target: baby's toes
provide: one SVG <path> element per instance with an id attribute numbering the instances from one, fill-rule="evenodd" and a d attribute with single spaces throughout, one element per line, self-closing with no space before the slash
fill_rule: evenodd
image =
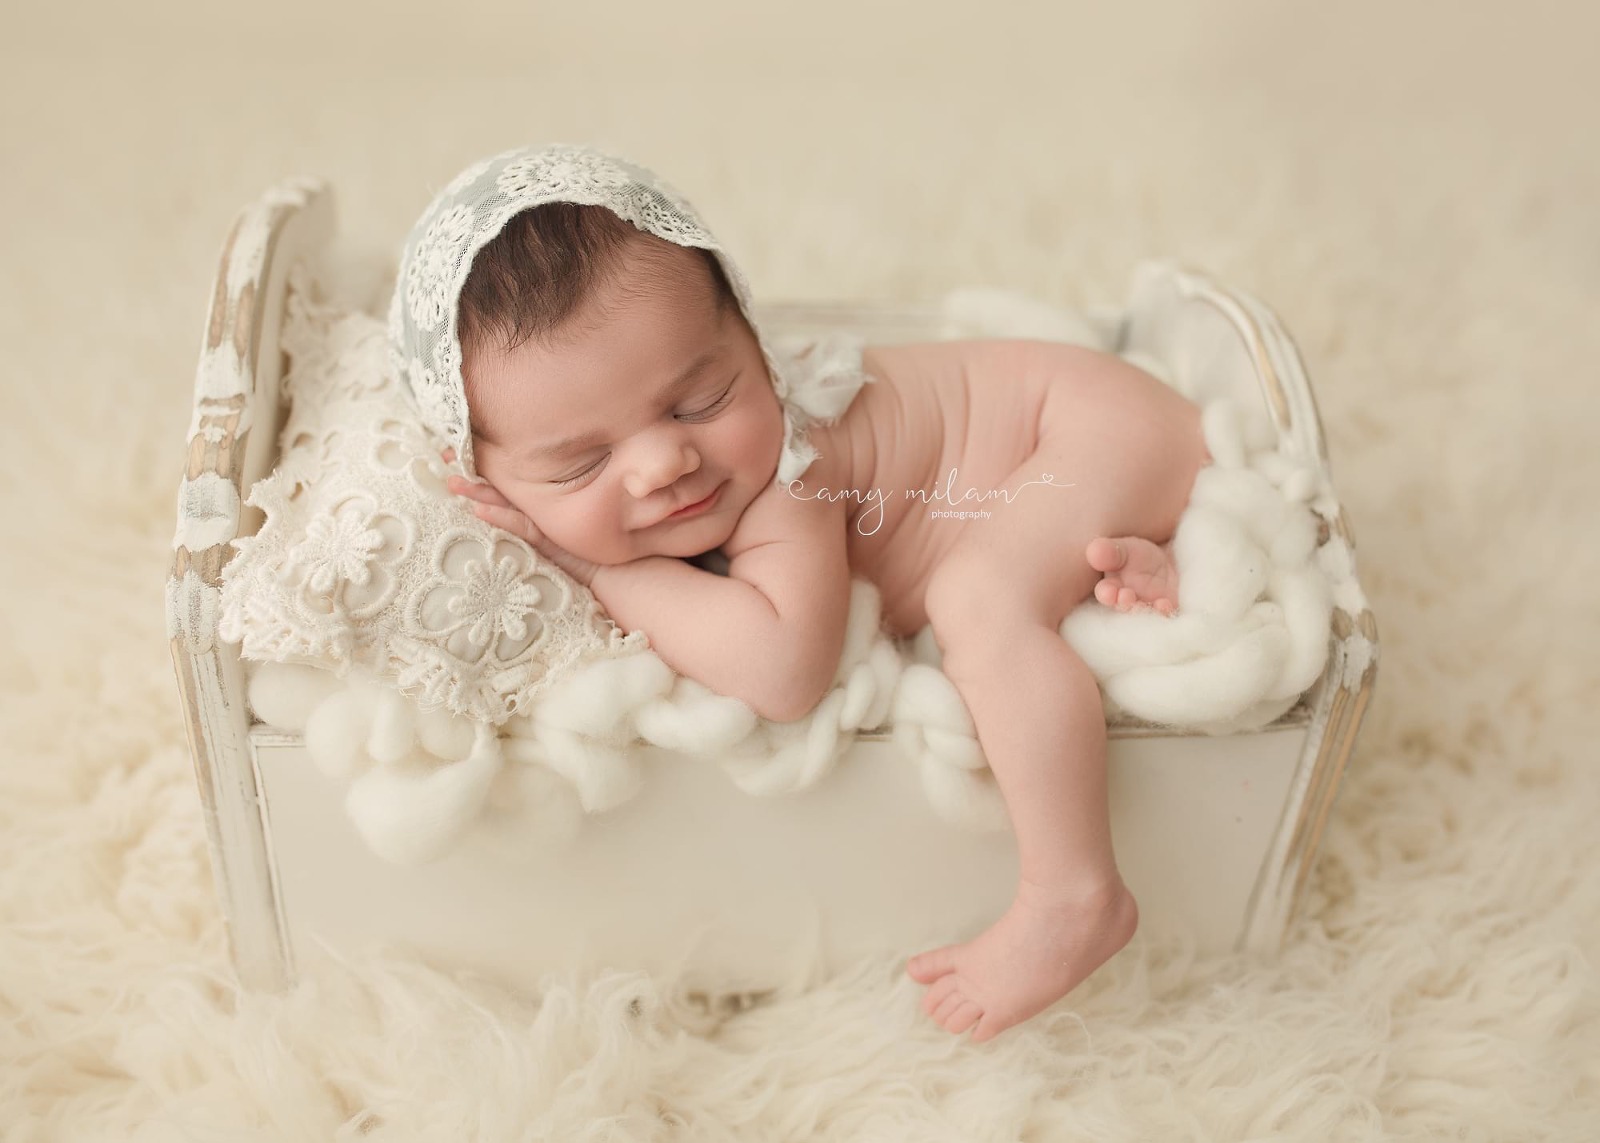
<path id="1" fill-rule="evenodd" d="M 1117 577 L 1108 576 L 1097 583 L 1094 590 L 1097 600 L 1106 606 L 1113 607 L 1117 606 L 1118 592 L 1121 586 L 1120 581 Z"/>
<path id="2" fill-rule="evenodd" d="M 956 1008 L 947 1018 L 940 1021 L 943 1027 L 951 1033 L 960 1034 L 966 1031 L 979 1021 L 984 1014 L 983 1009 L 979 1003 L 970 999 L 965 999 L 963 1004 Z"/>
<path id="3" fill-rule="evenodd" d="M 991 1040 L 1008 1026 L 998 1017 L 993 1016 L 980 1020 L 978 1027 L 972 1032 L 971 1043 L 978 1044 Z"/>
<path id="4" fill-rule="evenodd" d="M 1120 587 L 1118 590 L 1116 606 L 1122 610 L 1129 610 L 1142 601 L 1135 591 L 1127 587 Z"/>
<path id="5" fill-rule="evenodd" d="M 932 1014 L 935 1022 L 948 1029 L 952 1017 L 965 1005 L 972 1002 L 958 990 L 953 990 L 937 1007 Z"/>
<path id="6" fill-rule="evenodd" d="M 907 965 L 908 974 L 914 979 L 923 984 L 930 984 L 943 975 L 954 970 L 954 956 L 957 946 L 950 945 L 911 957 Z"/>
<path id="7" fill-rule="evenodd" d="M 983 1007 L 976 1001 L 958 990 L 943 1001 L 933 1015 L 934 1021 L 947 1031 L 958 1034 L 967 1030 L 983 1016 Z"/>
<path id="8" fill-rule="evenodd" d="M 1110 571 L 1120 568 L 1127 558 L 1120 544 L 1108 537 L 1100 537 L 1090 542 L 1086 549 L 1086 559 L 1095 570 Z"/>
<path id="9" fill-rule="evenodd" d="M 940 1006 L 953 995 L 958 995 L 956 976 L 952 973 L 941 977 L 933 984 L 929 986 L 922 1000 L 922 1009 L 931 1016 L 935 1016 Z"/>

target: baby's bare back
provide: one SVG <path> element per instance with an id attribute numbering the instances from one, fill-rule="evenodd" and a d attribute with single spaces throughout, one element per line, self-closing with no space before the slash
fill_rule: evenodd
<path id="1" fill-rule="evenodd" d="M 1085 497 L 1111 498 L 1118 494 L 1103 478 L 1107 472 L 1155 471 L 1200 447 L 1199 411 L 1190 401 L 1157 379 L 1112 355 L 1063 344 L 1023 340 L 973 340 L 867 347 L 862 366 L 876 380 L 863 388 L 839 422 L 812 430 L 821 457 L 803 477 L 799 495 L 846 492 L 850 572 L 875 582 L 882 595 L 885 627 L 898 635 L 912 634 L 928 623 L 923 601 L 932 572 L 979 513 L 1004 512 L 1010 496 L 1077 496 L 1073 508 L 1082 508 Z M 1018 471 L 1044 440 L 1054 443 L 1051 455 L 1072 457 L 1061 472 Z M 1174 524 L 1189 491 L 1175 489 L 1155 517 Z M 1021 485 L 1046 477 L 1069 488 Z"/>

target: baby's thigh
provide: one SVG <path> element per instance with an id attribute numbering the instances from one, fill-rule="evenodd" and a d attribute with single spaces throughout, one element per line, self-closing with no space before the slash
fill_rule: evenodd
<path id="1" fill-rule="evenodd" d="M 1053 443 L 1045 440 L 998 487 L 1012 494 L 1009 500 L 999 496 L 981 504 L 989 517 L 954 521 L 963 530 L 930 574 L 923 605 L 941 645 L 973 633 L 998 631 L 1014 620 L 1056 627 L 1068 611 L 1090 594 L 1101 575 L 1087 564 L 1085 549 L 1117 517 L 1103 494 L 1084 495 L 1084 489 L 1070 485 L 1067 463 Z"/>
<path id="2" fill-rule="evenodd" d="M 1195 474 L 1207 458 L 1200 432 L 1198 409 L 1173 393 L 1183 405 L 1168 404 L 1160 394 L 1156 403 L 1112 412 L 1063 404 L 1042 411 L 1037 445 L 1000 486 L 1011 494 L 984 502 L 989 518 L 962 521 L 963 532 L 930 575 L 924 608 L 941 639 L 975 627 L 992 628 L 1005 617 L 1057 626 L 1069 611 L 1091 595 L 1102 574 L 1087 563 L 1089 542 L 1101 536 L 1140 536 L 1161 544 L 1170 539 L 1191 491 Z"/>
<path id="3" fill-rule="evenodd" d="M 1038 452 L 1057 463 L 1057 479 L 1071 482 L 1083 508 L 1102 518 L 1105 536 L 1139 536 L 1160 544 L 1171 538 L 1189 498 L 1197 473 L 1210 459 L 1204 443 L 1200 409 L 1171 387 L 1121 359 L 1108 355 L 1097 358 L 1092 369 L 1059 379 L 1050 387 L 1040 411 Z"/>

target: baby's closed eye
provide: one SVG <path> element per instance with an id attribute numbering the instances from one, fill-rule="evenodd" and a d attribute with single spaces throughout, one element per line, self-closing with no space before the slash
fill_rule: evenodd
<path id="1" fill-rule="evenodd" d="M 693 420 L 706 418 L 719 412 L 731 402 L 734 388 L 734 382 L 730 382 L 727 386 L 710 405 L 695 412 L 684 414 L 679 414 L 679 419 Z"/>
<path id="2" fill-rule="evenodd" d="M 687 412 L 673 414 L 676 420 L 690 423 L 701 423 L 711 420 L 729 407 L 734 400 L 737 377 L 724 387 L 710 402 Z M 555 485 L 566 487 L 572 486 L 599 472 L 609 460 L 611 453 L 607 452 L 579 469 L 564 476 L 551 478 L 548 482 Z"/>

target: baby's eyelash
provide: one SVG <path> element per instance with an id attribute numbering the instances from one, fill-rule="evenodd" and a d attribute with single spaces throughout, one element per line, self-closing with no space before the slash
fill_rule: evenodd
<path id="1" fill-rule="evenodd" d="M 736 377 L 716 400 L 709 406 L 695 413 L 677 415 L 682 419 L 692 420 L 707 417 L 723 408 L 731 399 L 732 391 L 737 381 Z M 596 469 L 606 459 L 603 457 L 570 478 L 552 480 L 551 483 L 564 486 L 575 483 Z"/>
<path id="2" fill-rule="evenodd" d="M 593 471 L 603 462 L 604 458 L 601 458 L 583 470 L 571 477 L 563 479 L 553 480 L 552 483 L 559 485 L 566 485 L 574 483 Z"/>
<path id="3" fill-rule="evenodd" d="M 716 401 L 704 409 L 692 414 L 681 414 L 679 419 L 694 419 L 707 416 L 721 409 L 731 397 L 734 383 L 730 382 L 729 386 L 723 392 Z"/>

